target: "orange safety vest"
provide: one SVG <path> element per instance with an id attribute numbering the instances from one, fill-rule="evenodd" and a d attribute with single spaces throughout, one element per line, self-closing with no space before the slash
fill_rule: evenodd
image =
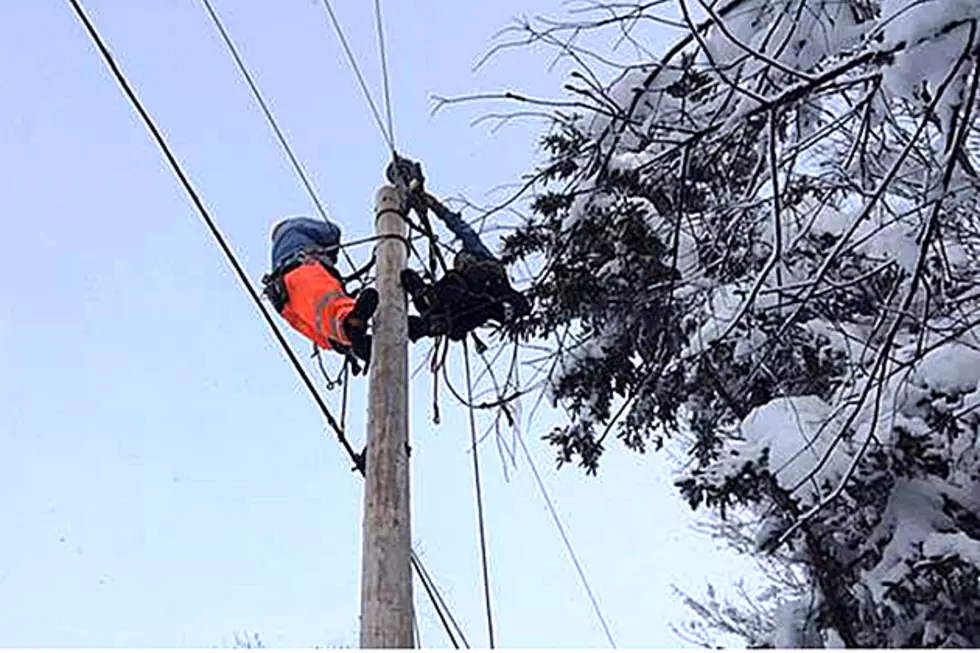
<path id="1" fill-rule="evenodd" d="M 282 317 L 301 333 L 325 350 L 331 349 L 331 340 L 344 346 L 350 346 L 350 341 L 343 328 L 343 322 L 354 306 L 355 301 L 345 293 L 339 280 L 330 273 L 318 261 L 309 261 L 286 274 L 283 279 L 287 292 L 288 300 L 281 313 Z"/>

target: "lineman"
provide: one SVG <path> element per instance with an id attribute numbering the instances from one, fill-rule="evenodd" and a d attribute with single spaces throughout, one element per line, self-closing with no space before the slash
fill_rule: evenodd
<path id="1" fill-rule="evenodd" d="M 450 210 L 423 189 L 424 179 L 419 163 L 400 158 L 388 167 L 388 179 L 395 183 L 397 174 L 409 189 L 409 204 L 419 212 L 430 208 L 462 243 L 462 250 L 454 257 L 453 268 L 433 284 L 426 284 L 415 271 L 408 269 L 401 272 L 402 284 L 411 297 L 420 316 L 409 316 L 409 338 L 414 341 L 427 336 L 431 337 L 445 335 L 452 340 L 462 340 L 466 334 L 492 320 L 502 324 L 530 312 L 529 301 L 519 292 L 512 288 L 503 264 L 490 252 L 473 229 L 457 213 Z"/>
<path id="2" fill-rule="evenodd" d="M 265 291 L 277 311 L 291 326 L 323 349 L 336 351 L 345 355 L 351 353 L 366 362 L 370 362 L 371 336 L 367 333 L 368 323 L 378 304 L 378 292 L 372 288 L 362 289 L 355 299 L 346 293 L 336 265 L 341 233 L 340 228 L 332 222 L 303 217 L 295 217 L 278 221 L 271 230 L 272 252 L 272 272 L 264 277 Z"/>

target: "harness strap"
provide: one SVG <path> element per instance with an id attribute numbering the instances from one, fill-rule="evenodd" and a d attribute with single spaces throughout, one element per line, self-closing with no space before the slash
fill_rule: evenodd
<path id="1" fill-rule="evenodd" d="M 325 259 L 334 248 L 320 248 L 301 251 L 288 258 L 271 272 L 261 277 L 264 288 L 263 292 L 270 300 L 277 312 L 281 314 L 283 309 L 288 302 L 288 292 L 284 282 L 284 277 L 294 270 L 312 261 L 319 263 L 330 274 L 340 282 L 342 289 L 346 290 L 346 280 L 340 274 L 336 267 Z"/>

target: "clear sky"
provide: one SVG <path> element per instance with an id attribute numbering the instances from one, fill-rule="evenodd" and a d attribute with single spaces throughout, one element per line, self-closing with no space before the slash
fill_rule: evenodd
<path id="1" fill-rule="evenodd" d="M 357 643 L 362 486 L 255 309 L 65 1 L 8 2 L 0 26 L 0 134 L 0 272 L 5 286 L 0 321 L 0 646 L 229 646 L 236 632 L 257 632 L 269 646 L 349 646 Z M 269 226 L 277 217 L 314 211 L 197 0 L 88 0 L 84 5 L 255 281 L 267 270 Z M 496 132 L 469 123 L 491 106 L 461 107 L 430 116 L 431 95 L 514 89 L 541 96 L 557 96 L 563 79 L 536 50 L 508 51 L 474 74 L 473 65 L 491 44 L 491 35 L 520 13 L 562 13 L 560 0 L 389 0 L 385 5 L 398 147 L 424 161 L 431 191 L 489 202 L 495 187 L 516 181 L 535 159 L 538 124 L 516 124 Z M 575 467 L 556 471 L 551 450 L 540 440 L 554 414 L 546 413 L 524 431 L 620 646 L 679 646 L 668 623 L 690 617 L 670 589 L 671 582 L 698 594 L 707 580 L 729 585 L 743 568 L 704 537 L 692 533 L 661 455 L 634 456 L 613 445 L 597 478 L 585 478 Z M 213 0 L 332 215 L 350 239 L 370 235 L 372 205 L 388 156 L 318 0 Z M 523 460 L 506 477 L 491 437 L 481 444 L 496 626 L 501 646 L 605 646 L 605 640 Z M 474 644 L 486 644 L 466 416 L 443 388 L 441 426 L 431 424 L 431 378 L 422 372 L 412 386 L 414 542 Z M 380 91 L 372 2 L 337 1 L 338 14 L 377 97 Z M 356 446 L 363 444 L 365 381 L 352 386 L 350 433 Z M 423 645 L 445 646 L 438 622 L 417 589 Z M 299 352 L 308 352 L 306 341 L 290 335 Z M 417 346 L 413 359 L 421 361 L 428 347 Z"/>

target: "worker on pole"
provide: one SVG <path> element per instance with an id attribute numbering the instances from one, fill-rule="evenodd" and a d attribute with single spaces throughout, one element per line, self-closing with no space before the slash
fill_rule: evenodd
<path id="1" fill-rule="evenodd" d="M 462 248 L 454 257 L 453 266 L 442 278 L 431 284 L 426 284 L 416 271 L 405 269 L 401 275 L 402 285 L 411 297 L 420 316 L 409 316 L 409 338 L 413 341 L 426 337 L 445 335 L 452 340 L 462 340 L 466 334 L 491 321 L 502 325 L 530 312 L 530 305 L 525 296 L 511 286 L 505 267 L 484 244 L 479 236 L 462 218 L 460 213 L 452 211 L 424 189 L 424 177 L 419 163 L 399 157 L 388 167 L 387 176 L 393 182 L 399 181 L 408 189 L 409 205 L 418 213 L 431 210 L 461 242 Z"/>
<path id="2" fill-rule="evenodd" d="M 341 228 L 332 222 L 304 217 L 295 217 L 278 221 L 271 230 L 272 252 L 272 272 L 263 278 L 266 294 L 279 314 L 295 329 L 321 348 L 355 356 L 368 364 L 371 353 L 371 336 L 367 333 L 368 323 L 378 306 L 378 292 L 372 288 L 362 289 L 355 298 L 348 294 L 336 266 L 341 237 Z"/>

